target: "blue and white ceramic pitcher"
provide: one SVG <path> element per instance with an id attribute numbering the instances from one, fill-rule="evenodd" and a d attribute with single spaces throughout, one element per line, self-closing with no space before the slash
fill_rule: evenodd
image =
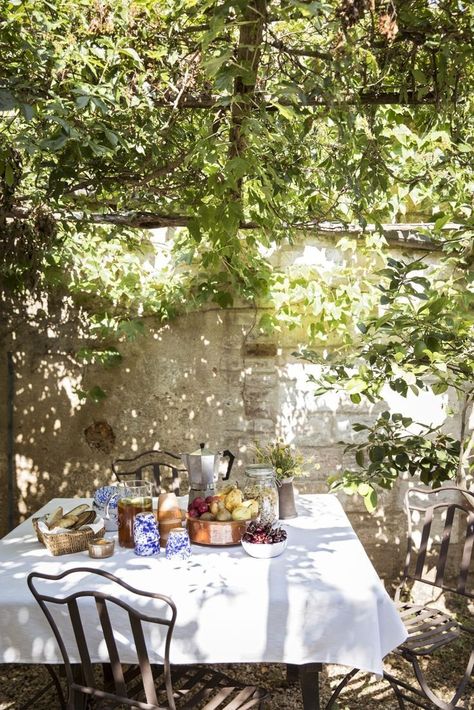
<path id="1" fill-rule="evenodd" d="M 104 524 L 106 532 L 116 532 L 118 529 L 118 507 L 117 486 L 111 485 L 109 486 L 104 486 L 97 489 L 94 494 L 93 507 L 97 514 L 104 519 Z"/>

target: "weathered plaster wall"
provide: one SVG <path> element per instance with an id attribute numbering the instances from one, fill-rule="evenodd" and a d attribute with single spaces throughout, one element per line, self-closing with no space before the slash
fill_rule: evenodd
<path id="1" fill-rule="evenodd" d="M 327 477 L 345 465 L 342 442 L 354 441 L 353 422 L 370 420 L 386 405 L 369 408 L 331 394 L 315 400 L 308 378 L 312 367 L 293 357 L 298 335 L 261 337 L 255 327 L 256 312 L 246 306 L 225 311 L 214 309 L 182 317 L 163 328 L 148 320 L 146 334 L 132 343 L 121 343 L 122 364 L 109 370 L 95 365 L 80 369 L 71 354 L 82 345 L 73 330 L 51 329 L 49 333 L 17 333 L 15 341 L 8 343 L 15 355 L 15 452 L 18 516 L 28 515 L 56 495 L 85 495 L 111 479 L 111 459 L 156 446 L 179 452 L 194 450 L 202 440 L 212 449 L 229 448 L 237 457 L 233 475 L 240 479 L 246 463 L 252 461 L 252 444 L 255 439 L 265 442 L 281 436 L 295 444 L 307 458 L 309 476 L 296 485 L 303 491 L 325 492 Z M 383 496 L 378 514 L 369 517 L 360 501 L 340 495 L 356 529 L 380 573 L 391 580 L 400 569 L 404 552 L 402 500 L 403 484 Z M 109 423 L 116 438 L 108 453 L 90 447 L 83 432 L 95 421 Z M 99 404 L 81 403 L 73 390 L 76 385 L 85 389 L 99 383 L 109 396 Z M 2 356 L 2 406 L 0 462 L 3 483 L 6 479 L 6 437 L 4 369 Z M 432 415 L 432 404 L 428 399 L 415 402 L 422 416 L 424 408 Z M 2 483 L 0 493 L 3 510 L 6 492 Z M 6 532 L 6 515 L 1 518 L 2 534 Z M 458 424 L 454 416 L 449 424 L 454 430 Z"/>

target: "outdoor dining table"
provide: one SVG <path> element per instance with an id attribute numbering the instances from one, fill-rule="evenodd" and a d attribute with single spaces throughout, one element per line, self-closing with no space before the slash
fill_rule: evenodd
<path id="1" fill-rule="evenodd" d="M 248 556 L 241 546 L 213 547 L 193 545 L 191 559 L 177 562 L 165 558 L 164 551 L 154 557 L 139 557 L 132 550 L 117 547 L 114 556 L 103 560 L 90 559 L 87 552 L 54 557 L 37 541 L 30 519 L 26 520 L 0 541 L 0 663 L 62 663 L 60 653 L 48 624 L 27 586 L 26 579 L 31 570 L 54 575 L 80 565 L 107 570 L 138 589 L 158 592 L 172 597 L 179 611 L 171 648 L 171 662 L 175 664 L 227 664 L 276 663 L 298 668 L 305 710 L 317 710 L 319 706 L 319 671 L 322 664 L 339 664 L 382 675 L 383 657 L 405 640 L 407 633 L 393 604 L 337 498 L 329 493 L 298 496 L 298 517 L 283 522 L 288 534 L 288 545 L 283 554 L 273 559 L 258 559 Z M 96 623 L 88 639 L 92 662 L 105 662 L 100 624 Z M 35 514 L 40 516 L 60 505 L 66 510 L 84 500 L 56 498 Z M 122 638 L 120 654 L 124 662 L 135 661 L 132 641 Z M 64 639 L 74 658 L 75 646 L 72 637 Z M 158 663 L 163 659 L 158 655 L 150 661 Z"/>

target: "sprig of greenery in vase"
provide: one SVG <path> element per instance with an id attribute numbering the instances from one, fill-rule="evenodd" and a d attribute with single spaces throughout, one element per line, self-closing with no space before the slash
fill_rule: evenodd
<path id="1" fill-rule="evenodd" d="M 308 475 L 302 468 L 304 461 L 303 456 L 282 440 L 263 445 L 256 442 L 254 448 L 257 463 L 268 464 L 274 469 L 277 482 L 282 483 L 288 479 L 302 477 Z"/>

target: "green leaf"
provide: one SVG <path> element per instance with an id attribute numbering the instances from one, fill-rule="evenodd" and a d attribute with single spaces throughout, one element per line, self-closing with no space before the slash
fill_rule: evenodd
<path id="1" fill-rule="evenodd" d="M 104 400 L 107 396 L 104 390 L 100 386 L 96 385 L 87 391 L 87 395 L 93 402 L 98 403 Z"/>
<path id="2" fill-rule="evenodd" d="M 6 163 L 5 167 L 4 176 L 6 185 L 10 187 L 14 185 L 15 179 L 14 172 L 12 167 L 10 163 Z"/>
<path id="3" fill-rule="evenodd" d="M 0 88 L 0 112 L 9 112 L 13 110 L 16 106 L 16 101 L 14 96 L 9 90 Z"/>
<path id="4" fill-rule="evenodd" d="M 76 98 L 75 103 L 78 108 L 84 108 L 89 104 L 91 97 L 88 95 L 81 95 L 77 97 Z"/>
<path id="5" fill-rule="evenodd" d="M 358 494 L 364 497 L 367 495 L 369 495 L 372 490 L 372 486 L 365 482 L 362 482 L 358 484 L 357 490 Z"/>
<path id="6" fill-rule="evenodd" d="M 233 298 L 232 294 L 226 291 L 219 291 L 213 296 L 213 300 L 220 306 L 223 308 L 231 307 L 233 304 Z"/>
<path id="7" fill-rule="evenodd" d="M 134 48 L 130 47 L 124 47 L 119 49 L 120 53 L 129 57 L 133 59 L 137 64 L 141 64 L 141 60 L 140 56 Z"/>
<path id="8" fill-rule="evenodd" d="M 369 513 L 373 513 L 377 507 L 378 497 L 376 491 L 370 485 L 370 491 L 363 496 L 364 503 L 366 508 Z"/>
<path id="9" fill-rule="evenodd" d="M 347 387 L 347 392 L 351 394 L 357 394 L 362 392 L 367 389 L 367 383 L 362 380 L 363 379 L 358 378 L 354 378 L 349 381 Z"/>
<path id="10" fill-rule="evenodd" d="M 21 110 L 26 121 L 29 122 L 32 120 L 35 115 L 35 107 L 27 103 L 21 103 L 20 106 Z"/>
<path id="11" fill-rule="evenodd" d="M 290 106 L 283 105 L 277 102 L 272 102 L 277 109 L 280 115 L 281 115 L 286 119 L 290 121 L 294 121 L 297 117 L 295 110 Z"/>
<path id="12" fill-rule="evenodd" d="M 384 447 L 376 445 L 377 446 L 370 447 L 368 451 L 370 460 L 374 463 L 379 463 L 383 461 L 385 457 L 385 451 Z"/>

